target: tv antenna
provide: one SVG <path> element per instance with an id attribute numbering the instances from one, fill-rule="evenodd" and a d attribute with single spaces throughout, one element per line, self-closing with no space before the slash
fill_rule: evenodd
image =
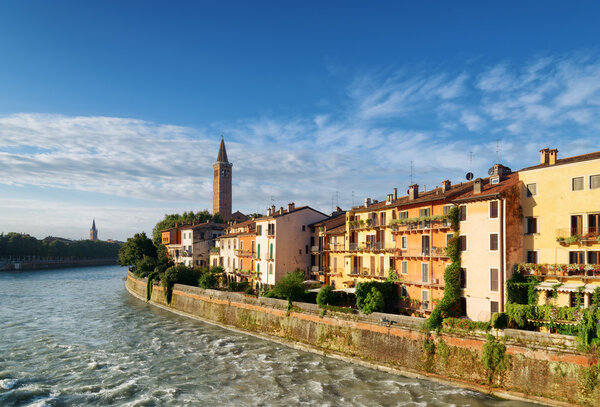
<path id="1" fill-rule="evenodd" d="M 413 185 L 413 162 L 411 159 L 410 166 L 410 185 Z"/>
<path id="2" fill-rule="evenodd" d="M 499 139 L 496 139 L 496 164 L 500 163 L 499 162 L 499 149 L 500 151 L 499 144 Z"/>
<path id="3" fill-rule="evenodd" d="M 466 179 L 469 181 L 473 179 L 472 166 L 472 150 L 470 153 L 470 164 L 469 171 L 466 175 Z"/>

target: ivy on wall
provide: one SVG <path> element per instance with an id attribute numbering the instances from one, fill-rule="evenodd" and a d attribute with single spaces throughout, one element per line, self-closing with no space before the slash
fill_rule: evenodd
<path id="1" fill-rule="evenodd" d="M 454 235 L 447 244 L 446 253 L 449 257 L 451 262 L 446 268 L 444 275 L 445 286 L 444 287 L 444 296 L 432 312 L 427 322 L 429 329 L 440 329 L 444 318 L 459 316 L 460 308 L 460 279 L 461 261 L 460 238 L 459 215 L 459 209 L 457 205 L 450 209 L 448 215 Z"/>

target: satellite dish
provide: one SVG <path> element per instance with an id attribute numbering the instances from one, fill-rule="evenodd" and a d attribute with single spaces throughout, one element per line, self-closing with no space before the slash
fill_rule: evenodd
<path id="1" fill-rule="evenodd" d="M 473 175 L 474 176 L 472 172 L 468 172 L 466 175 L 466 179 L 469 181 L 473 179 Z"/>

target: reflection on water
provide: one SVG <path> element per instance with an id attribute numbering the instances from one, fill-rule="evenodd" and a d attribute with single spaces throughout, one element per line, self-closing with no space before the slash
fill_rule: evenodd
<path id="1" fill-rule="evenodd" d="M 175 315 L 139 301 L 125 291 L 123 278 L 126 270 L 116 266 L 30 272 L 0 273 L 0 405 L 99 405 L 153 406 L 158 405 L 267 406 L 271 405 L 368 406 L 446 406 L 459 405 L 482 406 L 520 406 L 524 403 L 497 400 L 475 392 L 389 374 L 301 351 Z"/>

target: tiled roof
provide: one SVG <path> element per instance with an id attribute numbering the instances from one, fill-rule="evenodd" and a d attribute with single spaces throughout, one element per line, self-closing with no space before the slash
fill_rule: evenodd
<path id="1" fill-rule="evenodd" d="M 345 211 L 341 214 L 337 214 L 339 215 L 332 216 L 324 220 L 318 221 L 308 226 L 312 227 L 319 227 L 323 226 L 328 230 L 336 227 L 345 223 L 346 216 Z"/>
<path id="2" fill-rule="evenodd" d="M 270 219 L 277 218 L 301 211 L 302 210 L 306 209 L 310 209 L 323 215 L 324 216 L 328 216 L 317 210 L 306 205 L 306 206 L 297 207 L 291 211 L 287 211 L 284 207 L 283 213 L 280 213 L 280 211 L 277 211 L 274 215 L 259 217 L 261 218 L 256 218 L 255 221 L 262 221 Z"/>
<path id="3" fill-rule="evenodd" d="M 225 147 L 225 143 L 224 142 L 223 137 L 222 137 L 219 149 L 217 160 L 217 162 L 229 163 Z"/>
<path id="4" fill-rule="evenodd" d="M 466 192 L 470 187 L 472 190 L 473 181 L 456 184 L 451 186 L 445 193 L 440 186 L 429 191 L 423 192 L 419 191 L 417 199 L 410 200 L 408 195 L 403 196 L 396 199 L 389 204 L 385 201 L 383 201 L 372 204 L 365 208 L 364 206 L 352 208 L 352 211 L 356 213 L 372 212 L 377 210 L 394 208 L 435 201 L 440 200 L 445 200 L 449 201 L 455 198 L 456 196 Z"/>
<path id="5" fill-rule="evenodd" d="M 345 233 L 346 229 L 346 227 L 345 222 L 341 225 L 330 229 L 328 228 L 325 232 L 326 235 L 332 234 L 341 234 Z"/>
<path id="6" fill-rule="evenodd" d="M 519 181 L 518 173 L 515 172 L 507 176 L 497 184 L 490 184 L 490 177 L 482 179 L 482 184 L 481 193 L 474 195 L 473 186 L 463 193 L 454 198 L 453 202 L 458 202 L 472 200 L 491 198 L 503 193 L 505 191 L 517 184 Z"/>
<path id="7" fill-rule="evenodd" d="M 533 166 L 527 167 L 518 171 L 525 171 L 561 165 L 579 162 L 592 160 L 596 159 L 600 159 L 600 151 L 566 158 L 556 160 L 556 162 L 554 165 L 546 164 L 540 164 Z"/>

